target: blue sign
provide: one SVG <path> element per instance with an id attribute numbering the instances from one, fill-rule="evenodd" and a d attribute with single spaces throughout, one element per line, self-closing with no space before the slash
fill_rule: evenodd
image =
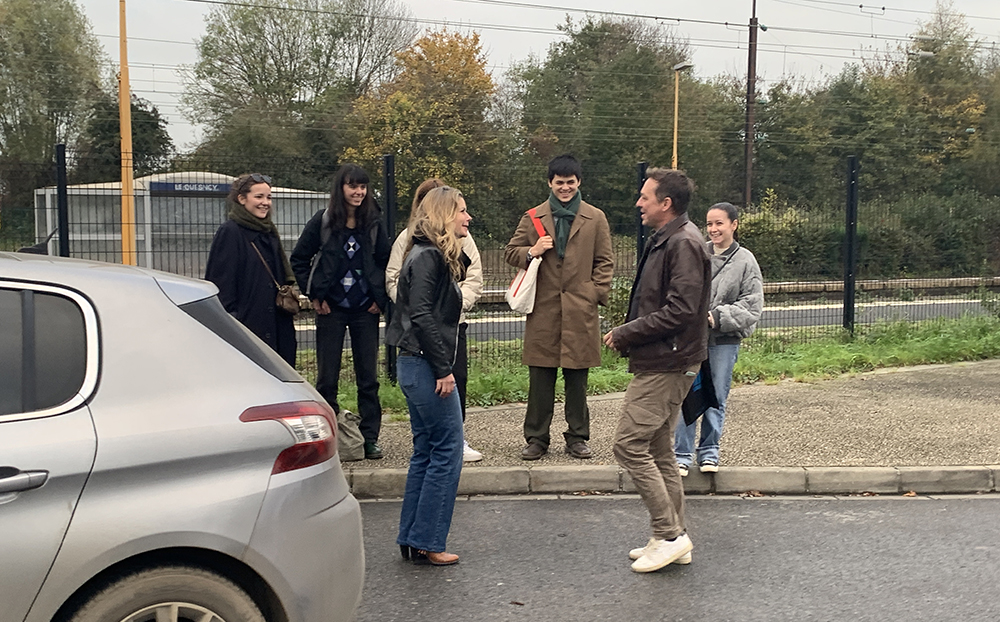
<path id="1" fill-rule="evenodd" d="M 181 183 L 175 182 L 150 182 L 150 193 L 196 193 L 227 194 L 230 188 L 230 183 L 197 183 L 185 182 Z"/>

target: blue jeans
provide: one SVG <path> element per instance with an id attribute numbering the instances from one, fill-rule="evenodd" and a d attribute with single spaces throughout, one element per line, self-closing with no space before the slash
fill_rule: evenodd
<path id="1" fill-rule="evenodd" d="M 420 356 L 400 356 L 397 360 L 397 377 L 408 404 L 414 446 L 406 482 L 397 543 L 432 552 L 444 552 L 449 531 L 463 462 L 463 430 L 461 404 L 458 392 L 454 391 L 443 399 L 435 393 L 436 380 L 428 362 Z"/>
<path id="2" fill-rule="evenodd" d="M 731 385 L 733 369 L 738 358 L 739 344 L 712 345 L 708 349 L 709 362 L 711 369 L 713 382 L 720 408 L 709 408 L 701 418 L 701 434 L 697 449 L 697 464 L 708 462 L 719 463 L 719 445 L 723 430 L 727 400 Z M 697 421 L 690 425 L 683 425 L 683 420 L 675 432 L 675 452 L 677 463 L 688 467 L 692 466 L 695 455 L 694 449 Z"/>

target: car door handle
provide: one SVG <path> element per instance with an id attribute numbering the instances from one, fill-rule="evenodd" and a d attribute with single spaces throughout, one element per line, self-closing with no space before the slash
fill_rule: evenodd
<path id="1" fill-rule="evenodd" d="M 43 485 L 47 479 L 48 475 L 48 471 L 26 471 L 10 476 L 0 478 L 0 494 L 25 491 L 37 488 Z"/>

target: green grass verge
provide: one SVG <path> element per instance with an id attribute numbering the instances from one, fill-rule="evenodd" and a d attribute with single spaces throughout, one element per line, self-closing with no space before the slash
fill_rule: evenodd
<path id="1" fill-rule="evenodd" d="M 979 316 L 914 322 L 881 323 L 858 330 L 853 337 L 843 331 L 831 329 L 824 332 L 812 329 L 760 332 L 744 342 L 734 373 L 734 383 L 776 382 L 786 378 L 807 381 L 869 371 L 879 368 L 1000 358 L 1000 318 Z M 470 371 L 468 387 L 468 405 L 487 406 L 527 400 L 528 370 L 520 361 L 520 341 L 470 343 Z M 589 376 L 589 394 L 596 395 L 625 390 L 631 378 L 626 361 L 611 351 L 603 350 L 601 367 L 592 369 Z M 380 394 L 384 411 L 395 420 L 406 420 L 406 403 L 400 389 L 382 376 Z M 345 358 L 339 393 L 340 405 L 351 410 L 356 410 L 356 387 L 350 375 L 351 366 L 349 353 Z M 308 381 L 315 382 L 315 354 L 311 349 L 299 353 L 299 368 Z M 564 397 L 561 377 L 556 386 L 557 401 Z"/>
<path id="2" fill-rule="evenodd" d="M 734 381 L 738 383 L 773 382 L 788 378 L 804 381 L 834 377 L 842 374 L 865 372 L 880 368 L 977 360 L 1000 357 L 1000 319 L 992 316 L 969 316 L 958 319 L 940 319 L 917 322 L 885 322 L 858 330 L 853 337 L 841 330 L 806 342 L 794 332 L 775 335 L 757 335 L 745 342 L 734 370 Z"/>

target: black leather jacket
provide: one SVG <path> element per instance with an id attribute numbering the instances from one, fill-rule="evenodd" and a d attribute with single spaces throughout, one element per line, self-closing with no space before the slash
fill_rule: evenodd
<path id="1" fill-rule="evenodd" d="M 386 333 L 386 343 L 423 357 L 428 361 L 436 379 L 451 375 L 457 349 L 459 319 L 462 307 L 462 297 L 460 288 L 450 274 L 443 255 L 432 243 L 422 238 L 414 238 L 414 245 L 405 258 L 399 275 L 397 297 L 389 327 Z"/>

